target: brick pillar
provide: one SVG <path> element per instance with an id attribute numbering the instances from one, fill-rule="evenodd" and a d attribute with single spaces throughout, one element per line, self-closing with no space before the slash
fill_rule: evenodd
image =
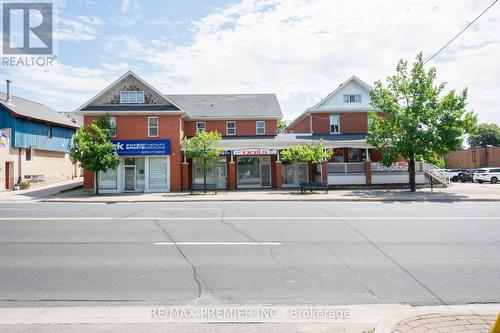
<path id="1" fill-rule="evenodd" d="M 182 165 L 182 178 L 181 182 L 182 186 L 182 190 L 187 191 L 185 190 L 189 190 L 190 185 L 189 168 L 189 163 L 187 162 L 183 162 Z"/>
<path id="2" fill-rule="evenodd" d="M 275 173 L 276 185 L 276 189 L 281 189 L 282 179 L 282 165 L 281 161 L 275 161 Z"/>
<path id="3" fill-rule="evenodd" d="M 236 189 L 236 163 L 233 161 L 229 161 L 227 165 L 227 172 L 228 186 L 228 190 L 232 190 L 231 191 Z"/>
<path id="4" fill-rule="evenodd" d="M 322 182 L 328 184 L 328 170 L 327 161 L 323 161 L 321 164 L 321 170 Z"/>
<path id="5" fill-rule="evenodd" d="M 367 160 L 369 161 L 365 161 L 364 168 L 365 166 L 365 173 L 366 181 L 366 185 L 371 185 L 372 183 L 372 176 L 371 165 L 371 161 Z"/>

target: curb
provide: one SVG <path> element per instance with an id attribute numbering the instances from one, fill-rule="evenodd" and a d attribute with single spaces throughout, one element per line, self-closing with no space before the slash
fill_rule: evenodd
<path id="1" fill-rule="evenodd" d="M 201 199 L 197 200 L 189 199 L 149 200 L 91 200 L 73 199 L 42 199 L 36 200 L 37 202 L 60 203 L 103 203 L 107 204 L 120 203 L 152 203 L 159 202 L 166 203 L 171 202 L 176 203 L 187 202 L 185 203 L 208 202 L 260 202 L 264 201 L 269 202 L 382 202 L 441 202 L 445 203 L 462 202 L 500 202 L 500 199 L 483 198 L 449 199 L 423 199 L 418 198 L 386 199 L 369 199 L 363 198 L 343 199 L 345 198 L 337 199 L 323 199 L 319 198 L 317 199 L 274 199 L 270 200 L 260 199 L 220 199 L 215 200 Z"/>
<path id="2" fill-rule="evenodd" d="M 442 306 L 430 306 L 416 307 L 410 310 L 404 310 L 381 320 L 376 327 L 374 331 L 376 333 L 391 333 L 394 327 L 401 321 L 414 317 L 429 314 L 468 314 L 472 315 L 485 314 L 496 314 L 500 313 L 500 304 L 472 304 L 470 305 Z"/>

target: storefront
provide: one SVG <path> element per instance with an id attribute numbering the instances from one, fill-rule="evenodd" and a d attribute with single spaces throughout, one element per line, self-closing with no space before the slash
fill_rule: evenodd
<path id="1" fill-rule="evenodd" d="M 117 152 L 120 156 L 120 163 L 116 169 L 112 169 L 99 173 L 99 188 L 102 193 L 143 192 L 170 192 L 170 140 L 117 140 L 112 142 L 117 146 Z"/>
<path id="2" fill-rule="evenodd" d="M 305 183 L 309 182 L 309 163 L 296 163 L 288 164 L 282 163 L 282 175 L 281 184 L 283 188 L 290 187 L 299 187 L 301 183 Z"/>
<path id="3" fill-rule="evenodd" d="M 234 150 L 233 155 L 236 160 L 237 182 L 237 188 L 243 189 L 246 188 L 271 188 L 272 183 L 271 166 L 271 155 L 278 155 L 278 151 L 273 149 L 242 149 L 240 150 Z"/>
<path id="4" fill-rule="evenodd" d="M 210 163 L 209 164 L 206 169 L 206 184 L 217 184 L 217 187 L 224 190 L 227 186 L 227 157 L 221 157 Z M 204 184 L 205 171 L 201 161 L 197 159 L 193 159 L 192 164 L 192 184 Z"/>

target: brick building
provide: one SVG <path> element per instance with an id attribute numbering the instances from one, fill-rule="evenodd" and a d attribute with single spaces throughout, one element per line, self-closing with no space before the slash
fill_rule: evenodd
<path id="1" fill-rule="evenodd" d="M 84 117 L 84 124 L 88 125 L 99 117 L 108 116 L 114 126 L 114 139 L 121 162 L 117 168 L 100 174 L 100 191 L 105 192 L 161 192 L 187 190 L 194 184 L 203 182 L 203 170 L 197 160 L 187 159 L 182 152 L 181 141 L 184 137 L 192 137 L 199 131 L 218 131 L 223 137 L 221 146 L 225 148 L 225 153 L 208 169 L 208 181 L 226 189 L 298 187 L 300 183 L 310 181 L 323 181 L 332 185 L 343 184 L 372 184 L 372 166 L 377 173 L 377 165 L 370 162 L 380 160 L 380 154 L 366 142 L 368 127 L 368 111 L 375 111 L 369 104 L 370 87 L 354 76 L 349 79 L 320 102 L 307 110 L 289 125 L 286 133 L 278 133 L 278 121 L 283 117 L 275 94 L 188 94 L 182 95 L 162 94 L 132 72 L 128 72 L 81 107 L 77 112 Z M 294 145 L 314 142 L 323 139 L 325 147 L 333 149 L 334 155 L 331 161 L 325 161 L 315 168 L 307 163 L 282 164 L 279 157 L 279 151 Z M 93 174 L 86 171 L 84 185 L 91 190 L 94 186 Z M 398 181 L 404 182 L 407 175 L 403 173 Z"/>
<path id="2" fill-rule="evenodd" d="M 447 168 L 454 169 L 472 169 L 490 167 L 500 167 L 500 146 L 487 146 L 485 147 L 477 147 L 455 151 L 445 155 L 445 161 Z"/>

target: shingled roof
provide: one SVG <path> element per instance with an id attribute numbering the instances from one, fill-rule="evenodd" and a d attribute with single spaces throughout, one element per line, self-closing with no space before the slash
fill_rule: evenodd
<path id="1" fill-rule="evenodd" d="M 78 128 L 80 126 L 73 122 L 68 118 L 61 115 L 46 105 L 11 95 L 11 100 L 7 103 L 7 95 L 0 91 L 0 104 L 17 116 L 50 123 L 68 127 Z"/>
<path id="2" fill-rule="evenodd" d="M 186 112 L 191 119 L 228 119 L 226 120 L 255 118 L 262 119 L 282 119 L 282 113 L 277 98 L 275 94 L 179 94 L 177 95 L 164 95 L 170 100 Z"/>

